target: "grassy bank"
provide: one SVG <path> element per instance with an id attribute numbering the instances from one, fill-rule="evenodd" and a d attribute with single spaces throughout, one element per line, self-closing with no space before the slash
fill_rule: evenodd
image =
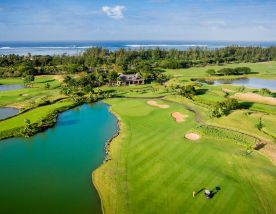
<path id="1" fill-rule="evenodd" d="M 60 93 L 58 88 L 60 85 L 60 81 L 56 80 L 54 75 L 51 75 L 47 76 L 37 76 L 32 84 L 32 87 L 28 87 L 20 89 L 14 90 L 4 91 L 0 91 L 0 107 L 2 106 L 6 106 L 15 107 L 20 109 L 24 108 L 28 108 L 31 105 L 35 105 L 35 103 L 37 103 L 41 102 L 41 99 L 54 100 L 64 97 Z M 9 78 L 7 79 L 0 79 L 0 84 L 16 84 L 23 85 L 23 80 L 20 78 Z M 45 85 L 47 83 L 49 84 L 49 88 L 45 89 Z"/>
<path id="2" fill-rule="evenodd" d="M 38 123 L 47 118 L 48 115 L 54 112 L 58 112 L 63 111 L 75 105 L 70 101 L 68 100 L 66 101 L 61 101 L 53 104 L 40 107 L 34 109 L 18 115 L 19 116 L 13 117 L 11 118 L 6 120 L 0 121 L 0 140 L 4 138 L 15 136 L 17 136 L 20 129 L 25 127 L 25 121 L 26 119 L 30 120 L 30 123 L 33 124 Z"/>
<path id="3" fill-rule="evenodd" d="M 201 139 L 196 142 L 185 139 L 184 135 L 191 130 L 196 130 L 197 125 L 194 121 L 194 114 L 177 104 L 169 102 L 170 108 L 162 109 L 147 105 L 147 100 L 127 99 L 112 99 L 107 102 L 112 105 L 112 109 L 121 119 L 120 135 L 112 142 L 110 147 L 111 159 L 93 173 L 93 178 L 101 196 L 105 213 L 153 213 L 157 211 L 161 213 L 199 213 L 207 210 L 212 213 L 272 213 L 276 212 L 276 207 L 274 203 L 276 192 L 273 187 L 275 186 L 276 167 L 265 157 L 256 152 L 245 156 L 245 147 L 238 145 L 233 140 L 226 138 L 220 139 L 204 134 Z M 202 192 L 193 199 L 192 192 L 205 188 L 212 189 L 218 186 L 221 190 L 210 200 L 206 200 Z M 174 110 L 189 116 L 184 123 L 176 123 L 170 115 Z"/>

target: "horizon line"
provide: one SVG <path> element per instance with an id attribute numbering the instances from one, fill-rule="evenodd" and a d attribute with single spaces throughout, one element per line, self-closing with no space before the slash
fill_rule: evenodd
<path id="1" fill-rule="evenodd" d="M 276 40 L 194 40 L 186 39 L 188 40 L 183 40 L 175 39 L 177 40 L 167 39 L 126 39 L 110 40 L 104 39 L 100 40 L 79 40 L 75 39 L 77 40 L 0 40 L 0 42 L 123 42 L 130 41 L 128 42 L 142 41 L 140 42 L 147 41 L 151 41 L 155 42 L 157 41 L 176 42 L 276 42 Z"/>

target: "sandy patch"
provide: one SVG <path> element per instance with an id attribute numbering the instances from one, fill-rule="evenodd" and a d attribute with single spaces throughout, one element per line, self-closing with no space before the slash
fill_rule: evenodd
<path id="1" fill-rule="evenodd" d="M 28 94 L 22 94 L 21 96 L 25 97 L 30 95 Z"/>
<path id="2" fill-rule="evenodd" d="M 235 91 L 229 89 L 223 88 L 222 91 L 226 93 L 230 93 Z"/>
<path id="3" fill-rule="evenodd" d="M 159 104 L 155 101 L 154 100 L 151 100 L 147 101 L 147 105 L 148 103 L 149 105 L 164 109 L 168 108 L 171 106 L 164 104 Z"/>
<path id="4" fill-rule="evenodd" d="M 188 116 L 189 115 L 184 115 L 179 112 L 173 112 L 171 115 L 175 120 L 177 123 L 184 122 Z"/>
<path id="5" fill-rule="evenodd" d="M 64 76 L 60 75 L 53 75 L 53 79 L 58 80 L 60 82 L 62 82 L 64 80 Z"/>
<path id="6" fill-rule="evenodd" d="M 15 108 L 21 110 L 19 109 L 24 109 L 26 106 L 26 104 L 22 103 L 15 103 L 7 105 L 5 107 Z"/>
<path id="7" fill-rule="evenodd" d="M 186 138 L 190 140 L 194 140 L 193 141 L 200 139 L 200 136 L 198 134 L 194 133 L 189 133 L 185 135 L 185 139 Z"/>
<path id="8" fill-rule="evenodd" d="M 276 164 L 276 145 L 274 143 L 266 142 L 263 148 L 259 149 L 259 151 L 265 155 L 269 158 L 270 158 L 273 163 Z"/>
<path id="9" fill-rule="evenodd" d="M 248 92 L 250 93 L 236 93 L 233 97 L 243 101 L 252 102 L 261 103 L 271 105 L 275 105 L 276 107 L 276 98 L 270 97 L 262 96 L 258 94 L 252 93 Z"/>

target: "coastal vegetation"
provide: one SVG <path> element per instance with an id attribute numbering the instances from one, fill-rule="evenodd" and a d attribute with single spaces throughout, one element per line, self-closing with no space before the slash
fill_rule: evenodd
<path id="1" fill-rule="evenodd" d="M 46 74 L 78 73 L 84 71 L 94 71 L 103 78 L 107 77 L 109 72 L 115 71 L 118 73 L 142 73 L 144 77 L 149 78 L 156 75 L 164 69 L 174 69 L 187 68 L 196 66 L 217 65 L 231 63 L 237 63 L 260 62 L 276 60 L 276 47 L 265 48 L 257 47 L 245 47 L 232 46 L 213 50 L 201 48 L 190 49 L 185 51 L 175 50 L 149 49 L 132 50 L 120 49 L 116 51 L 112 51 L 102 48 L 91 48 L 86 50 L 83 54 L 72 56 L 63 55 L 51 56 L 33 56 L 29 54 L 28 56 L 10 55 L 0 56 L 0 77 L 15 77 Z M 242 68 L 238 68 L 233 70 L 226 69 L 221 71 L 226 73 L 239 72 L 248 73 L 247 69 Z"/>
<path id="2" fill-rule="evenodd" d="M 237 67 L 235 68 L 223 68 L 216 71 L 217 70 L 211 69 L 207 70 L 206 73 L 211 76 L 216 75 L 221 76 L 238 75 L 250 74 L 251 73 L 251 69 L 248 67 Z"/>

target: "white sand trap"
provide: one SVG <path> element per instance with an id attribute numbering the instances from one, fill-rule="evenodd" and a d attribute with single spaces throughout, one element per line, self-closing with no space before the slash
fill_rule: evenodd
<path id="1" fill-rule="evenodd" d="M 185 135 L 185 139 L 186 138 L 190 140 L 194 140 L 193 141 L 200 139 L 200 136 L 197 134 L 193 133 L 189 133 Z"/>
<path id="2" fill-rule="evenodd" d="M 171 114 L 174 119 L 175 117 L 175 121 L 178 123 L 184 122 L 188 116 L 189 115 L 184 115 L 179 112 L 174 112 Z"/>
<path id="3" fill-rule="evenodd" d="M 164 109 L 168 108 L 171 106 L 163 104 L 158 104 L 157 102 L 153 100 L 149 100 L 148 102 L 147 100 L 147 104 L 149 104 L 149 105 Z"/>
<path id="4" fill-rule="evenodd" d="M 21 96 L 25 97 L 30 95 L 28 94 L 22 94 Z"/>

